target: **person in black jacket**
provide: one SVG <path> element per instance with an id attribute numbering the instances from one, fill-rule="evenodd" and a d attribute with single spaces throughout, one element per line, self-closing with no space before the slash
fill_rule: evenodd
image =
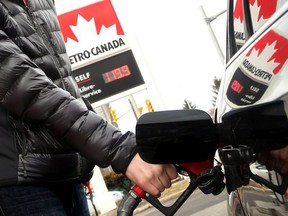
<path id="1" fill-rule="evenodd" d="M 117 129 L 88 108 L 82 99 L 76 84 L 71 75 L 71 68 L 58 22 L 53 0 L 0 0 L 0 145 L 0 215 L 58 215 L 88 215 L 87 204 L 75 202 L 83 192 L 81 182 L 91 179 L 94 166 L 104 167 L 111 166 L 116 173 L 122 173 L 148 193 L 158 198 L 163 190 L 171 186 L 171 181 L 177 177 L 177 172 L 173 164 L 161 165 L 154 165 L 144 162 L 137 153 L 135 136 L 131 131 L 123 134 Z"/>

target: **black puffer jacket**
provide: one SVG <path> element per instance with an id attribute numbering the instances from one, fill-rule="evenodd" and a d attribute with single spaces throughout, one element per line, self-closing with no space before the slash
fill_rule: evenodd
<path id="1" fill-rule="evenodd" d="M 80 96 L 75 82 L 71 76 L 71 68 L 57 20 L 53 0 L 28 0 L 27 5 L 21 0 L 0 0 L 0 185 L 4 185 L 43 181 L 54 182 L 80 179 L 92 170 L 94 164 L 104 168 L 110 165 L 117 172 L 125 172 L 128 165 L 136 152 L 135 135 L 131 133 L 122 134 L 114 127 L 93 112 L 88 110 Z"/>

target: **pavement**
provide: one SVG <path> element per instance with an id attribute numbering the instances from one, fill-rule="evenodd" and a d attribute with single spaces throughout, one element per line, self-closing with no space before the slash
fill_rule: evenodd
<path id="1" fill-rule="evenodd" d="M 169 200 L 173 199 L 177 197 L 184 191 L 186 187 L 181 187 L 179 190 L 175 191 L 171 190 L 171 192 L 166 193 L 162 195 L 159 199 L 160 202 L 165 202 Z M 150 203 L 143 199 L 143 200 L 135 210 L 134 209 L 133 215 L 137 215 L 136 214 L 141 212 L 149 208 L 153 207 Z M 115 209 L 111 211 L 104 214 L 98 214 L 98 216 L 116 216 L 117 214 L 117 209 Z M 177 185 L 181 184 L 181 181 L 177 181 L 179 182 L 175 182 L 172 186 L 172 188 L 175 187 L 176 189 Z M 94 209 L 91 209 L 91 216 L 97 216 L 94 211 Z M 186 180 L 185 180 L 183 181 L 188 181 Z"/>
<path id="2" fill-rule="evenodd" d="M 133 215 L 137 215 L 136 214 L 141 212 L 149 208 L 154 207 L 151 204 L 144 200 L 143 200 L 138 207 L 134 210 Z M 180 191 L 176 193 L 175 193 L 165 196 L 164 197 L 159 199 L 161 203 L 177 197 L 184 191 Z M 116 216 L 117 214 L 117 209 L 115 209 L 111 211 L 104 214 L 100 214 L 97 216 Z M 96 215 L 93 211 L 92 209 L 91 216 L 96 216 Z"/>

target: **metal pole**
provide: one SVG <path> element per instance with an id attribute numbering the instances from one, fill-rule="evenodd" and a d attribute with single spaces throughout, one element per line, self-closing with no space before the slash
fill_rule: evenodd
<path id="1" fill-rule="evenodd" d="M 140 115 L 140 113 L 134 98 L 133 95 L 130 95 L 129 102 L 130 104 L 136 119 L 137 121 L 139 119 Z"/>
<path id="2" fill-rule="evenodd" d="M 211 21 L 215 20 L 217 17 L 226 12 L 226 10 L 223 11 L 217 14 L 216 15 L 209 18 L 207 17 L 205 12 L 202 6 L 200 6 L 200 10 L 202 14 L 202 15 L 204 18 L 205 22 L 207 25 L 208 30 L 210 34 L 214 44 L 219 55 L 221 61 L 224 65 L 224 55 L 219 44 L 217 39 L 212 28 L 211 27 L 210 22 L 211 24 Z"/>

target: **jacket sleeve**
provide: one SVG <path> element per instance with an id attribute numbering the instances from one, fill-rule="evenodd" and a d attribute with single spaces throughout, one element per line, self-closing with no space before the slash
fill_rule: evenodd
<path id="1" fill-rule="evenodd" d="M 96 114 L 88 110 L 84 103 L 71 96 L 70 93 L 58 87 L 46 76 L 44 72 L 33 63 L 16 45 L 13 41 L 9 39 L 5 33 L 0 28 L 0 100 L 2 105 L 5 106 L 12 115 L 24 121 L 31 123 L 43 124 L 55 134 L 60 139 L 73 148 L 85 157 L 95 162 L 98 167 L 106 167 L 111 165 L 115 172 L 120 172 L 125 173 L 126 169 L 136 152 L 136 147 L 135 136 L 131 131 L 123 134 L 116 128 Z"/>

